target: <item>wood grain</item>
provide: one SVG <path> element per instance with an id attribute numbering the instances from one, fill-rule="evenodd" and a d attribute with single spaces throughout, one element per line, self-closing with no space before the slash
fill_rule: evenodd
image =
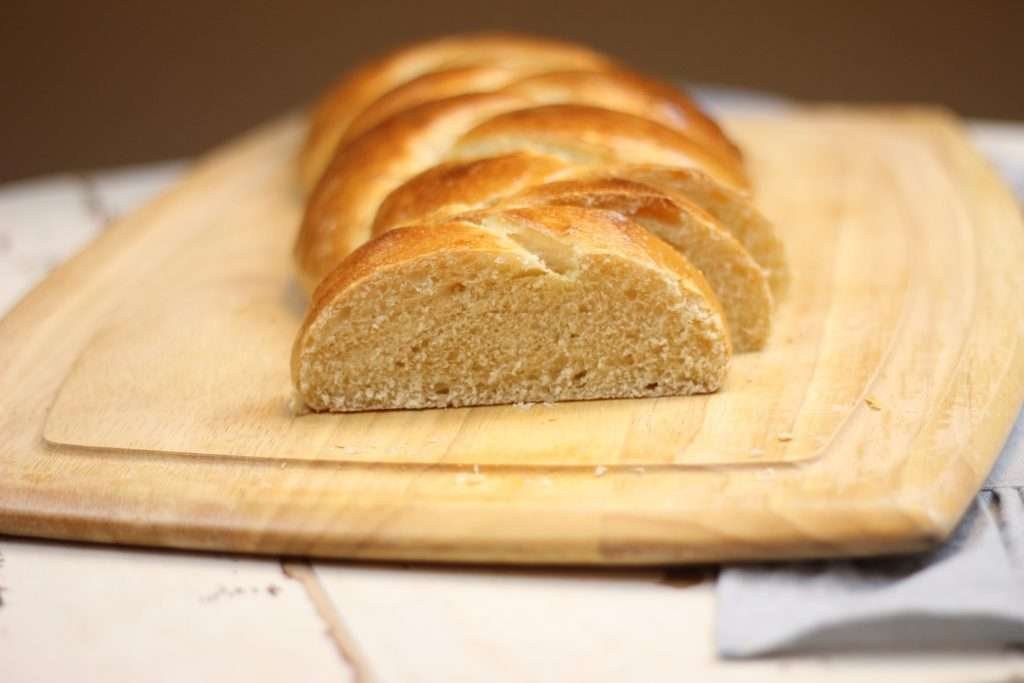
<path id="1" fill-rule="evenodd" d="M 803 461 L 820 456 L 864 395 L 899 324 L 909 291 L 905 263 L 913 233 L 897 202 L 874 202 L 874 184 L 893 156 L 907 155 L 906 144 L 887 145 L 876 130 L 836 139 L 832 129 L 817 126 L 800 134 L 814 136 L 814 144 L 794 145 L 782 135 L 756 167 L 789 246 L 794 274 L 793 295 L 782 305 L 769 348 L 736 358 L 724 391 L 709 396 L 445 410 L 294 416 L 288 410 L 290 348 L 306 305 L 297 287 L 289 253 L 302 202 L 293 185 L 292 168 L 271 153 L 263 164 L 277 169 L 258 190 L 237 203 L 211 205 L 218 188 L 206 186 L 186 199 L 198 213 L 178 231 L 192 230 L 192 238 L 155 258 L 146 283 L 126 290 L 116 311 L 78 358 L 49 415 L 44 438 L 64 445 L 233 456 L 368 462 L 578 466 L 617 465 L 713 465 Z M 779 168 L 794 163 L 816 179 L 812 193 Z M 945 322 L 939 317 L 919 326 L 922 337 L 942 334 Z M 865 149 L 885 149 L 886 157 L 865 156 Z M 820 150 L 831 143 L 833 153 L 822 160 Z M 836 218 L 821 221 L 829 210 Z"/>
<path id="2" fill-rule="evenodd" d="M 485 561 L 631 564 L 890 552 L 920 548 L 948 533 L 992 464 L 1020 404 L 1024 382 L 1024 315 L 1019 298 L 1024 239 L 1014 202 L 950 119 L 932 112 L 862 113 L 838 110 L 730 124 L 750 155 L 762 209 L 779 222 L 791 252 L 795 282 L 767 352 L 738 357 L 724 392 L 706 399 L 580 403 L 532 407 L 292 418 L 283 410 L 288 378 L 279 372 L 300 308 L 289 282 L 286 250 L 297 209 L 287 165 L 297 140 L 294 120 L 270 127 L 216 154 L 171 194 L 115 227 L 36 290 L 0 326 L 0 385 L 6 388 L 0 431 L 0 531 L 91 540 L 337 556 Z"/>

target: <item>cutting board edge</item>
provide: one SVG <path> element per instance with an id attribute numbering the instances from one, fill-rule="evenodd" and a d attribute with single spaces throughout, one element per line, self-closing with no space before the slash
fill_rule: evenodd
<path id="1" fill-rule="evenodd" d="M 214 550 L 232 549 L 241 552 L 264 552 L 276 554 L 289 554 L 296 549 L 282 537 L 278 546 L 270 543 L 261 547 L 252 547 L 252 535 L 250 531 L 215 525 L 195 528 L 193 536 L 186 535 L 170 537 L 163 534 L 184 531 L 171 524 L 143 524 L 121 516 L 113 527 L 104 533 L 78 527 L 91 520 L 91 511 L 86 508 L 75 510 L 54 500 L 49 500 L 48 510 L 33 512 L 30 505 L 19 505 L 18 499 L 22 497 L 21 503 L 28 503 L 17 489 L 6 489 L 0 483 L 1 500 L 14 502 L 0 512 L 0 530 L 15 535 L 35 535 L 47 537 L 145 545 L 154 543 L 144 539 L 155 530 L 160 531 L 155 543 L 162 546 Z M 309 546 L 307 552 L 327 556 L 390 559 L 438 559 L 438 546 L 424 545 L 422 556 L 416 554 L 415 548 L 398 549 L 365 545 L 356 535 L 339 547 L 342 554 L 332 553 L 330 545 L 322 547 Z M 914 539 L 902 538 L 890 545 L 883 539 L 876 548 L 877 552 L 894 552 L 897 546 L 919 549 L 935 542 L 949 532 L 974 494 L 970 493 L 963 496 L 947 497 L 943 507 L 950 513 L 959 508 L 955 514 L 944 514 L 931 520 L 938 523 L 917 535 Z M 0 324 L 0 339 L 7 327 L 15 327 L 21 322 L 19 312 L 35 303 L 54 282 L 48 279 L 20 303 Z M 491 555 L 482 548 L 461 557 L 463 561 L 492 561 L 515 562 L 515 559 L 486 559 Z M 73 264 L 81 266 L 80 262 L 87 252 L 95 257 L 94 244 L 55 274 L 54 278 L 65 277 Z M 999 441 L 994 432 L 1002 431 L 1004 439 L 1012 426 L 1015 414 L 1006 409 L 1005 429 L 989 430 L 990 441 Z M 638 559 L 635 555 L 630 562 L 620 561 L 610 557 L 601 557 L 594 561 L 604 564 L 644 564 L 647 560 L 631 561 Z M 1006 391 L 1021 396 L 1024 381 L 1024 376 L 1015 382 L 1006 381 Z M 1018 345 L 1013 366 L 1019 371 L 1024 367 L 1024 355 Z M 756 555 L 737 559 L 762 559 L 770 556 L 762 547 Z M 460 559 L 458 555 L 448 547 L 442 556 L 447 559 Z M 547 559 L 541 554 L 541 562 L 560 562 L 566 559 L 564 555 Z M 780 546 L 787 557 L 793 557 L 799 549 Z M 985 472 L 974 470 L 978 486 L 984 478 Z M 223 543 L 235 533 L 240 542 L 234 543 Z M 669 558 L 664 560 L 652 559 L 653 563 L 681 561 Z M 813 549 L 813 556 L 823 556 L 823 549 Z M 911 510 L 925 497 L 909 503 Z M 843 549 L 842 554 L 850 554 L 854 549 Z M 49 516 L 41 518 L 36 512 Z M 875 554 L 875 550 L 869 550 L 867 554 Z M 694 548 L 691 542 L 687 547 Z"/>

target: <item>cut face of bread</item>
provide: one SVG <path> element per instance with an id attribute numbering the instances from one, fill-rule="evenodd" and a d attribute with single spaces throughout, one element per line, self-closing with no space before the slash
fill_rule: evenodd
<path id="1" fill-rule="evenodd" d="M 470 210 L 492 206 L 535 185 L 554 181 L 577 180 L 588 182 L 618 179 L 630 181 L 658 190 L 684 203 L 695 205 L 706 212 L 738 241 L 767 275 L 773 299 L 778 302 L 785 294 L 789 278 L 783 246 L 772 225 L 752 204 L 746 193 L 729 188 L 715 181 L 700 170 L 648 164 L 616 164 L 598 167 L 571 164 L 547 155 L 518 152 L 464 162 L 446 162 L 415 176 L 389 194 L 380 207 L 373 226 L 373 234 L 379 234 L 398 226 L 431 219 L 437 219 Z"/>
<path id="2" fill-rule="evenodd" d="M 440 220 L 465 211 L 487 207 L 563 205 L 614 211 L 650 230 L 681 253 L 704 275 L 725 311 L 735 351 L 750 351 L 762 348 L 769 338 L 773 305 L 767 273 L 724 226 L 681 193 L 670 193 L 617 176 L 615 170 L 607 172 L 573 170 L 549 157 L 516 154 L 462 163 L 442 164 L 413 179 L 387 197 L 378 214 L 373 234 L 382 234 L 390 226 L 418 220 Z M 549 178 L 577 174 L 578 179 L 544 182 Z M 651 167 L 640 167 L 640 171 L 651 175 Z M 621 175 L 632 175 L 627 165 Z M 671 181 L 671 169 L 665 171 Z"/>
<path id="3" fill-rule="evenodd" d="M 704 275 L 723 308 L 734 349 L 739 352 L 760 350 L 769 338 L 773 305 L 766 274 L 737 240 L 706 212 L 684 198 L 670 196 L 654 188 L 618 178 L 593 178 L 588 180 L 568 180 L 536 185 L 508 198 L 498 206 L 505 207 L 557 205 L 602 209 L 616 212 L 642 226 L 674 248 Z"/>
<path id="4" fill-rule="evenodd" d="M 582 179 L 612 176 L 630 180 L 656 188 L 671 195 L 682 196 L 698 205 L 712 216 L 736 238 L 767 273 L 775 301 L 783 299 L 789 284 L 789 272 L 783 244 L 774 227 L 752 204 L 747 193 L 717 182 L 698 168 L 675 168 L 651 164 L 633 164 L 606 169 L 575 168 L 566 170 L 563 176 Z"/>
<path id="5" fill-rule="evenodd" d="M 470 213 L 440 224 L 396 229 L 357 250 L 321 284 L 293 350 L 293 379 L 304 401 L 314 410 L 342 411 L 457 406 L 581 399 L 677 395 L 714 391 L 722 384 L 731 350 L 722 314 L 703 277 L 672 249 L 631 222 L 609 212 L 554 206 Z"/>

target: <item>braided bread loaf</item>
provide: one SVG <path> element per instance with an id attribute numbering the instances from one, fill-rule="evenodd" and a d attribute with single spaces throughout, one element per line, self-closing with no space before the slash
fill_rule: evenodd
<path id="1" fill-rule="evenodd" d="M 510 402 L 669 395 L 714 391 L 721 385 L 732 350 L 760 349 L 768 339 L 773 301 L 784 293 L 787 277 L 782 247 L 771 225 L 750 205 L 741 154 L 719 127 L 679 90 L 636 74 L 591 50 L 558 42 L 502 35 L 446 38 L 406 48 L 358 69 L 331 89 L 316 110 L 298 163 L 310 194 L 294 251 L 301 281 L 313 294 L 312 305 L 293 349 L 293 376 L 300 395 L 313 410 L 351 410 L 478 405 Z"/>

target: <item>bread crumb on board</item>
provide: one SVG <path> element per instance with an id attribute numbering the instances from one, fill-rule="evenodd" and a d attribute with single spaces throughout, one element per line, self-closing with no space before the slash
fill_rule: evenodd
<path id="1" fill-rule="evenodd" d="M 457 485 L 462 486 L 468 485 L 473 486 L 481 484 L 486 480 L 486 476 L 478 471 L 472 472 L 457 472 L 455 475 L 455 480 Z"/>
<path id="2" fill-rule="evenodd" d="M 791 432 L 784 431 L 777 433 L 777 440 L 781 442 L 788 442 L 793 440 L 793 436 Z"/>
<path id="3" fill-rule="evenodd" d="M 881 411 L 883 408 L 882 404 L 874 395 L 870 395 L 865 397 L 864 401 L 869 408 L 875 411 Z"/>
<path id="4" fill-rule="evenodd" d="M 599 465 L 595 467 L 593 472 L 595 477 L 601 477 L 605 475 L 608 470 L 604 465 Z"/>
<path id="5" fill-rule="evenodd" d="M 300 394 L 293 389 L 288 396 L 287 403 L 287 407 L 289 414 L 293 417 L 297 417 L 308 414 L 312 412 L 309 408 Z"/>

